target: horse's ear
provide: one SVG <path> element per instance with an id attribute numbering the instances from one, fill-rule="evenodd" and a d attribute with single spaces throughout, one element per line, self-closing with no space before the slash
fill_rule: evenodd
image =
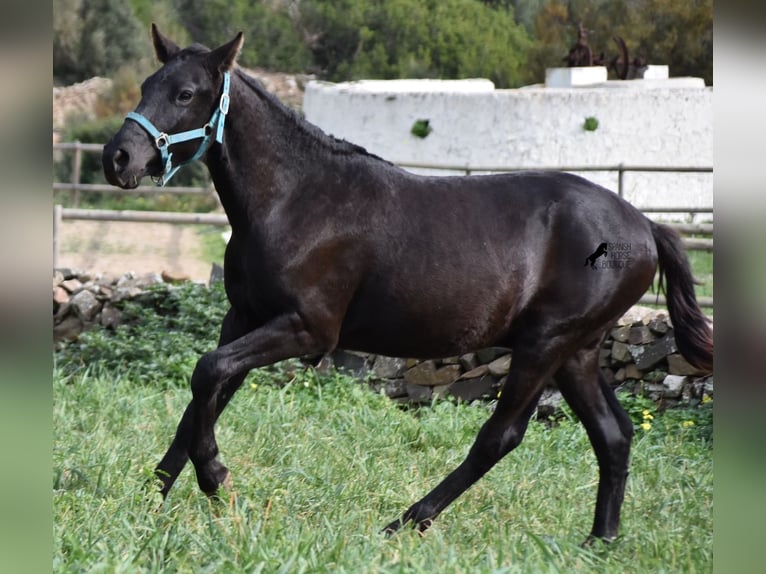
<path id="1" fill-rule="evenodd" d="M 152 23 L 152 37 L 156 55 L 159 61 L 164 64 L 174 56 L 174 55 L 182 49 L 171 40 L 161 34 L 157 28 L 156 24 Z"/>
<path id="2" fill-rule="evenodd" d="M 212 69 L 223 72 L 231 70 L 242 47 L 244 35 L 240 31 L 233 40 L 226 44 L 212 51 L 208 56 L 208 61 Z"/>

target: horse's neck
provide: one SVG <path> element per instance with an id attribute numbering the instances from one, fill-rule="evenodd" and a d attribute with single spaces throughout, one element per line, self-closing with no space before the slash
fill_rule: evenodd
<path id="1" fill-rule="evenodd" d="M 242 79 L 232 82 L 232 95 L 230 111 L 227 120 L 223 147 L 207 162 L 212 178 L 233 229 L 257 226 L 268 217 L 274 206 L 295 191 L 296 174 L 308 163 L 309 146 L 300 133 L 296 135 L 294 121 L 275 105 L 256 95 L 251 88 L 242 84 Z"/>

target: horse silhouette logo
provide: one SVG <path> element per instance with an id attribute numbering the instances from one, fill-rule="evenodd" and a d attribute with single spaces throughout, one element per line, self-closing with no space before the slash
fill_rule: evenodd
<path id="1" fill-rule="evenodd" d="M 589 264 L 592 269 L 597 269 L 595 262 L 598 258 L 602 256 L 606 256 L 607 252 L 607 242 L 603 242 L 598 245 L 596 250 L 590 255 L 586 257 L 584 266 L 587 266 Z"/>

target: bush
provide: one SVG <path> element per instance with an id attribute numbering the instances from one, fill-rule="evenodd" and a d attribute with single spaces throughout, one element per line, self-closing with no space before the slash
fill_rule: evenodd
<path id="1" fill-rule="evenodd" d="M 120 373 L 133 382 L 165 387 L 187 384 L 197 360 L 204 353 L 216 348 L 221 322 L 228 307 L 223 285 L 219 282 L 210 287 L 193 283 L 187 283 L 174 287 L 163 285 L 150 289 L 138 298 L 116 305 L 123 313 L 123 323 L 113 331 L 98 326 L 81 334 L 78 340 L 63 345 L 55 354 L 57 367 L 63 375 L 74 375 L 86 370 L 116 375 Z"/>

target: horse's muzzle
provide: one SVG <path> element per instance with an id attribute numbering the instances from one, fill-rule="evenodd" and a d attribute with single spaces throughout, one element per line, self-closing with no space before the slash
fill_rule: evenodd
<path id="1" fill-rule="evenodd" d="M 104 174 L 109 184 L 125 189 L 137 188 L 144 176 L 159 173 L 159 162 L 158 153 L 145 133 L 130 126 L 131 122 L 126 122 L 110 141 L 104 146 L 102 154 L 102 163 Z"/>

